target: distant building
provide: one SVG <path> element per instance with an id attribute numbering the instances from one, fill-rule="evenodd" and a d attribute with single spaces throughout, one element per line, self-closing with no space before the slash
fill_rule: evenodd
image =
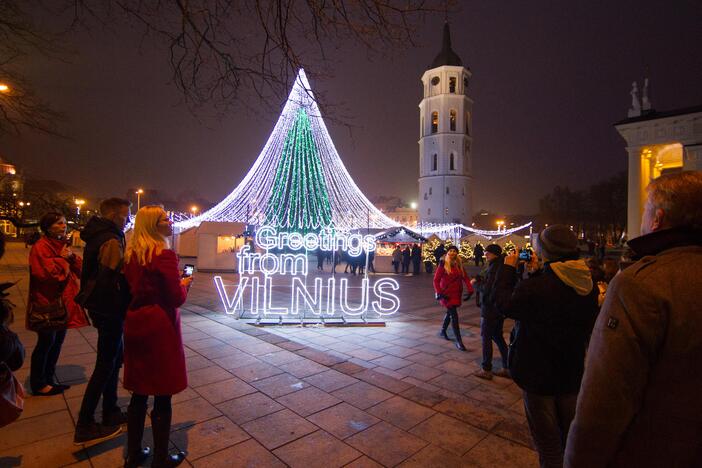
<path id="1" fill-rule="evenodd" d="M 650 181 L 664 174 L 685 170 L 702 170 L 702 105 L 664 112 L 656 112 L 652 107 L 648 95 L 648 79 L 644 84 L 642 100 L 639 100 L 638 89 L 635 82 L 632 89 L 632 107 L 628 113 L 628 118 L 615 124 L 615 128 L 626 141 L 628 156 L 628 197 L 627 220 L 627 237 L 631 239 L 640 235 L 640 227 L 646 194 L 645 189 Z"/>
<path id="2" fill-rule="evenodd" d="M 385 211 L 384 214 L 394 221 L 408 227 L 416 227 L 418 220 L 418 210 L 408 207 L 401 207 L 395 209 L 391 211 Z"/>
<path id="3" fill-rule="evenodd" d="M 419 221 L 434 223 L 461 223 L 469 225 L 472 217 L 471 171 L 472 119 L 472 110 L 473 102 L 468 96 L 468 89 L 472 71 L 463 66 L 461 59 L 451 48 L 449 24 L 447 22 L 444 26 L 442 49 L 422 77 L 423 89 L 423 98 L 419 105 L 420 110 L 419 171 Z"/>

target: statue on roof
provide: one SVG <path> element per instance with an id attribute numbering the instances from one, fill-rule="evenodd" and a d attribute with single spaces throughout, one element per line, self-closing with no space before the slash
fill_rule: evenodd
<path id="1" fill-rule="evenodd" d="M 641 104 L 639 100 L 638 91 L 638 86 L 636 80 L 632 84 L 632 88 L 630 92 L 632 99 L 632 107 L 628 111 L 628 118 L 641 116 Z"/>

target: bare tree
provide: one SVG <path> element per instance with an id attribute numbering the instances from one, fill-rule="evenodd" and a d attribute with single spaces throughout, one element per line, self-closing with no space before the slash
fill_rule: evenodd
<path id="1" fill-rule="evenodd" d="M 322 78 L 329 75 L 331 69 L 328 60 L 342 45 L 355 44 L 373 54 L 383 54 L 413 45 L 417 27 L 428 13 L 445 12 L 455 4 L 455 0 L 107 0 L 100 2 L 85 0 L 48 0 L 42 5 L 57 13 L 55 17 L 67 20 L 73 28 L 99 26 L 107 29 L 127 25 L 141 29 L 143 42 L 164 49 L 172 71 L 172 79 L 188 104 L 195 107 L 208 103 L 223 112 L 233 106 L 247 105 L 250 96 L 270 107 L 279 105 L 285 97 L 299 69 L 303 67 L 311 78 Z M 39 50 L 47 45 L 44 37 L 33 30 L 29 14 L 21 8 L 22 0 L 0 0 L 22 28 L 8 29 L 8 41 L 22 44 L 23 49 Z M 21 119 L 12 121 L 45 131 L 45 120 L 31 120 L 32 114 L 26 111 Z M 35 109 L 51 117 L 37 102 Z M 326 100 L 317 96 L 322 107 Z"/>

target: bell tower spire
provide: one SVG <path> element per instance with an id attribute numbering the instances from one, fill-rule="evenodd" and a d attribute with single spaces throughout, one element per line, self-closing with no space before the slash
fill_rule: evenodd
<path id="1" fill-rule="evenodd" d="M 423 86 L 423 98 L 420 103 L 419 176 L 418 218 L 420 222 L 441 223 L 461 223 L 470 225 L 472 217 L 472 196 L 471 192 L 472 180 L 472 111 L 473 101 L 468 96 L 471 72 L 452 48 L 449 22 L 445 22 L 443 32 L 441 49 L 421 79 Z"/>

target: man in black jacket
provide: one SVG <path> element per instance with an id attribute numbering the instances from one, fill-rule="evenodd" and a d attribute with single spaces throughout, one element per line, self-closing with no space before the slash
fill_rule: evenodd
<path id="1" fill-rule="evenodd" d="M 522 389 L 526 415 L 542 467 L 562 467 L 564 450 L 569 428 L 575 413 L 576 403 L 584 368 L 584 360 L 587 342 L 598 313 L 597 300 L 598 290 L 592 281 L 590 270 L 584 261 L 578 259 L 577 237 L 566 225 L 553 225 L 540 232 L 535 249 L 545 262 L 542 270 L 538 271 L 538 258 L 534 254 L 528 268 L 534 272 L 530 278 L 518 282 L 517 274 L 518 254 L 514 252 L 506 258 L 494 285 L 494 301 L 500 312 L 516 321 L 510 345 L 509 368 L 515 383 Z"/>
<path id="2" fill-rule="evenodd" d="M 100 204 L 100 216 L 95 216 L 90 219 L 81 233 L 81 239 L 86 243 L 82 268 L 81 289 L 76 298 L 88 311 L 90 317 L 98 332 L 96 364 L 85 391 L 78 418 L 74 440 L 76 445 L 99 441 L 119 434 L 121 424 L 126 423 L 126 416 L 117 405 L 117 390 L 119 371 L 122 364 L 123 338 L 123 324 L 129 301 L 128 287 L 122 272 L 125 244 L 124 230 L 130 215 L 130 201 L 111 197 Z M 101 394 L 103 398 L 102 407 L 102 424 L 95 423 L 94 416 Z"/>
<path id="3" fill-rule="evenodd" d="M 488 265 L 485 277 L 470 280 L 480 296 L 482 352 L 482 370 L 475 374 L 477 377 L 489 380 L 493 378 L 492 366 L 493 352 L 492 341 L 496 344 L 501 355 L 503 367 L 494 374 L 503 377 L 510 377 L 507 368 L 507 358 L 508 350 L 503 334 L 504 317 L 497 309 L 494 303 L 494 286 L 497 275 L 502 267 L 504 260 L 501 247 L 496 244 L 489 244 L 484 251 L 487 259 Z"/>

